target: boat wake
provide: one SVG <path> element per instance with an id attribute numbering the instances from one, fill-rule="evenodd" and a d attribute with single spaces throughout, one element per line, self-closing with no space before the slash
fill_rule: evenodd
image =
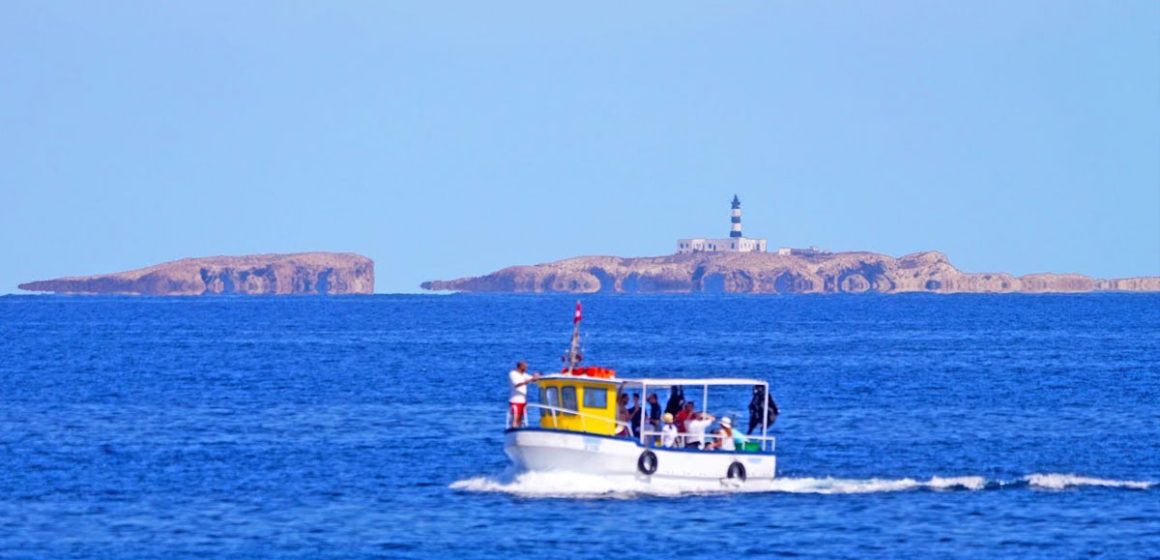
<path id="1" fill-rule="evenodd" d="M 1026 488 L 1035 490 L 1058 491 L 1074 488 L 1093 487 L 1133 490 L 1148 490 L 1160 487 L 1157 482 L 1106 479 L 1068 474 L 1033 474 L 1009 481 L 989 480 L 980 476 L 934 477 L 927 480 L 909 478 L 893 479 L 880 478 L 852 479 L 825 477 L 777 478 L 769 482 L 732 485 L 717 481 L 659 481 L 639 480 L 634 477 L 614 478 L 563 472 L 508 472 L 496 477 L 476 477 L 451 483 L 450 488 L 463 491 L 505 493 L 523 497 L 612 498 L 630 499 L 641 496 L 679 496 L 695 494 L 742 493 L 838 494 L 863 494 L 912 491 L 981 491 Z"/>

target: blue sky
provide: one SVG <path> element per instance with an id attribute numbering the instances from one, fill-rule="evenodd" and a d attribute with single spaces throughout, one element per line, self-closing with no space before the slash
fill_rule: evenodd
<path id="1" fill-rule="evenodd" d="M 746 234 L 768 238 L 771 246 L 809 246 L 893 254 L 939 249 L 965 271 L 1078 272 L 1101 277 L 1160 275 L 1160 2 L 905 2 L 549 3 L 221 2 L 7 2 L 0 24 L 0 294 L 28 280 L 125 270 L 188 256 L 324 250 L 360 252 L 376 260 L 378 292 L 412 292 L 422 280 L 482 274 L 502 267 L 597 254 L 636 256 L 669 254 L 677 237 L 727 235 L 730 197 L 742 196 Z"/>

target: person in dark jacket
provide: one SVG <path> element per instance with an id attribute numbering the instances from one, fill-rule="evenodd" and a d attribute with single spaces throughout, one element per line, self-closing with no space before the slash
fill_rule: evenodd
<path id="1" fill-rule="evenodd" d="M 682 386 L 673 386 L 670 390 L 670 394 L 664 412 L 675 415 L 674 417 L 680 412 L 684 405 L 685 401 Z"/>
<path id="2" fill-rule="evenodd" d="M 753 396 L 748 408 L 750 413 L 749 424 L 747 435 L 752 433 L 755 428 L 761 425 L 763 416 L 765 413 L 763 406 L 768 400 L 768 414 L 766 428 L 772 426 L 776 420 L 779 413 L 779 410 L 772 396 L 766 394 L 765 386 L 757 385 L 753 389 Z"/>
<path id="3" fill-rule="evenodd" d="M 632 404 L 627 410 L 628 414 L 630 418 L 629 422 L 629 426 L 631 434 L 634 438 L 639 437 L 640 433 L 643 414 L 643 409 L 640 403 L 640 398 L 638 393 L 632 393 Z"/>

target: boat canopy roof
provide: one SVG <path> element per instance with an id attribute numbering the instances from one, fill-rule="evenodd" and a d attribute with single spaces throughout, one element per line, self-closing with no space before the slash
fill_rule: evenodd
<path id="1" fill-rule="evenodd" d="M 763 380 L 747 378 L 724 378 L 718 377 L 716 378 L 626 378 L 618 380 L 625 384 L 636 385 L 675 386 L 678 385 L 703 385 L 710 386 L 733 385 L 743 386 L 760 385 L 768 385 L 767 381 Z"/>
<path id="2" fill-rule="evenodd" d="M 590 382 L 602 382 L 611 384 L 637 386 L 671 386 L 686 385 L 709 386 L 737 386 L 768 385 L 768 381 L 749 378 L 710 377 L 702 378 L 602 378 L 561 374 L 544 375 L 541 380 L 566 380 Z"/>

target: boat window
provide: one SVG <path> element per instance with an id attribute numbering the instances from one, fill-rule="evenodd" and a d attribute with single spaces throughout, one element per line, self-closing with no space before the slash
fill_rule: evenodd
<path id="1" fill-rule="evenodd" d="M 555 387 L 540 387 L 540 402 L 545 405 L 554 407 L 559 406 L 558 389 Z"/>
<path id="2" fill-rule="evenodd" d="M 585 408 L 607 409 L 608 389 L 604 388 L 589 387 L 585 387 L 583 394 L 583 404 Z"/>
<path id="3" fill-rule="evenodd" d="M 567 386 L 562 388 L 561 393 L 561 408 L 570 411 L 577 411 L 577 400 L 576 387 L 572 386 Z"/>

